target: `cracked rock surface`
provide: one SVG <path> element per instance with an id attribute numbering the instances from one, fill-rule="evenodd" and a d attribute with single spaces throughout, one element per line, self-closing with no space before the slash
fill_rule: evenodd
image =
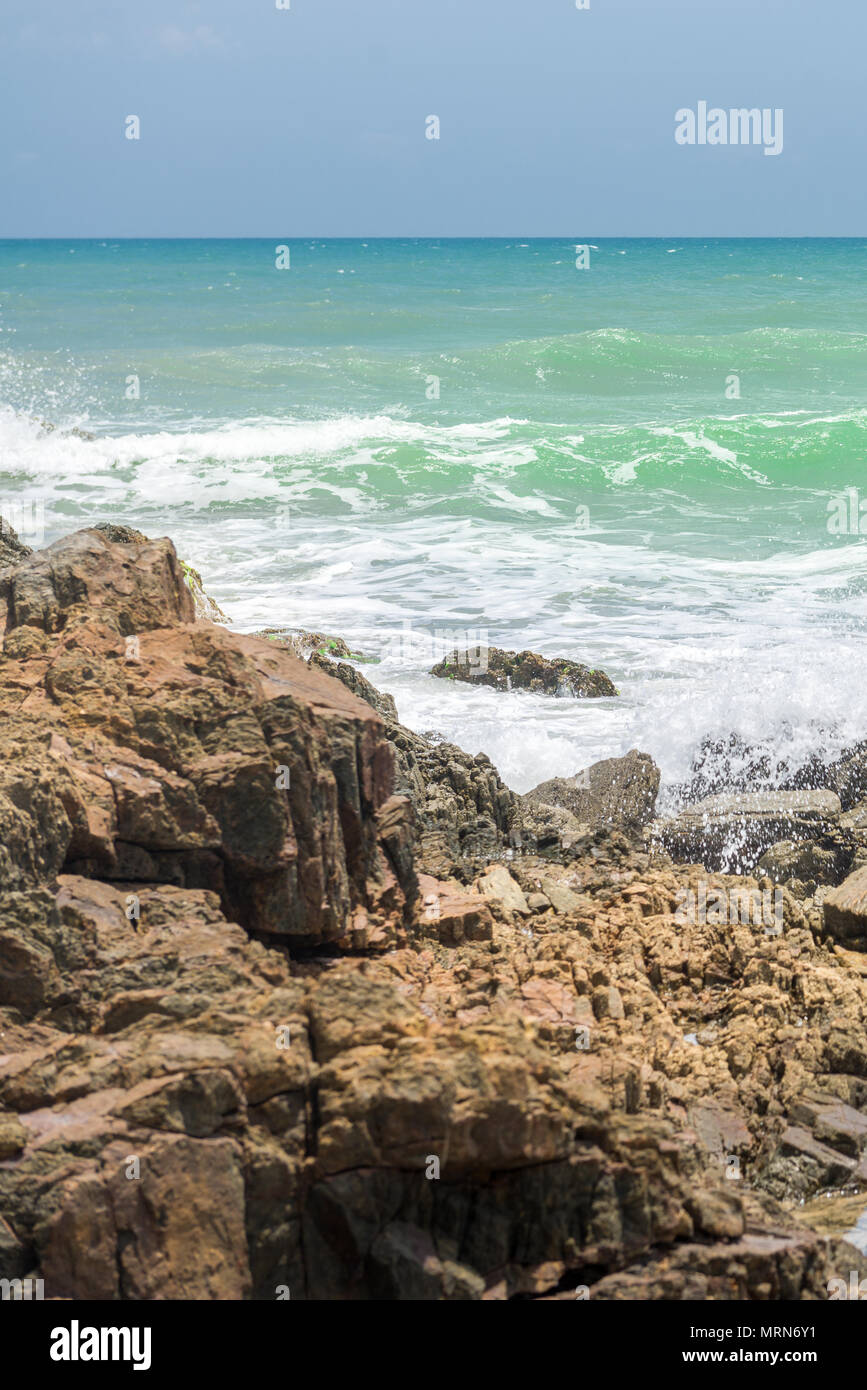
<path id="1" fill-rule="evenodd" d="M 130 544 L 86 530 L 0 570 L 2 761 L 0 765 L 0 1277 L 43 1277 L 48 1299 L 274 1299 L 287 1286 L 293 1299 L 478 1300 L 573 1298 L 583 1284 L 599 1299 L 823 1299 L 832 1276 L 867 1275 L 867 1261 L 798 1206 L 830 1188 L 851 1194 L 867 1176 L 867 957 L 834 943 L 819 906 L 783 893 L 783 931 L 770 935 L 763 920 L 685 920 L 683 898 L 704 883 L 720 896 L 758 883 L 672 862 L 616 826 L 581 827 L 566 856 L 504 850 L 520 809 L 491 766 L 432 747 L 381 715 L 329 673 L 272 644 L 199 621 L 170 541 Z M 436 754 L 443 782 L 423 775 Z"/>

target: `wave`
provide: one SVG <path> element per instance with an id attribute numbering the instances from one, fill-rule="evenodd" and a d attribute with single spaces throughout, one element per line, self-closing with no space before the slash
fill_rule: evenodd
<path id="1" fill-rule="evenodd" d="M 728 516 L 746 491 L 757 505 L 780 508 L 780 524 L 796 523 L 798 511 L 812 526 L 831 498 L 861 481 L 867 436 L 867 409 L 853 408 L 833 414 L 804 411 L 693 417 L 671 423 L 648 422 L 581 426 L 505 416 L 474 422 L 433 424 L 391 415 L 340 415 L 317 419 L 243 419 L 222 424 L 188 422 L 183 428 L 88 435 L 79 427 L 55 428 L 8 407 L 0 408 L 0 474 L 5 486 L 40 485 L 48 496 L 111 496 L 130 505 L 160 506 L 168 502 L 200 508 L 223 503 L 275 499 L 300 502 L 332 489 L 337 497 L 350 488 L 353 504 L 374 507 L 453 498 L 545 514 L 564 514 L 583 501 L 613 499 L 629 492 L 653 509 L 691 506 Z"/>
<path id="2" fill-rule="evenodd" d="M 0 503 L 45 503 L 45 536 L 23 536 L 33 545 L 95 520 L 116 519 L 172 538 L 238 627 L 288 624 L 341 634 L 364 650 L 381 650 L 406 621 L 416 627 L 485 628 L 493 644 L 573 657 L 607 670 L 623 693 L 618 701 L 556 702 L 452 689 L 419 660 L 383 659 L 376 682 L 396 695 L 401 716 L 414 727 L 438 729 L 472 752 L 485 750 L 518 791 L 638 745 L 656 757 L 671 784 L 688 780 L 694 754 L 708 736 L 785 749 L 790 764 L 864 737 L 861 694 L 866 679 L 867 546 L 859 536 L 831 538 L 826 527 L 827 491 L 857 484 L 867 411 L 783 412 L 584 428 L 504 415 L 474 423 L 430 424 L 385 414 L 342 414 L 323 419 L 241 419 L 218 426 L 190 421 L 183 429 L 95 433 L 45 424 L 8 408 L 0 410 Z"/>

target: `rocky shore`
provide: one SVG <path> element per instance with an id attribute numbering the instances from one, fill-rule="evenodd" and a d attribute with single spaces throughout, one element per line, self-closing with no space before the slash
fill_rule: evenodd
<path id="1" fill-rule="evenodd" d="M 171 543 L 108 526 L 76 533 L 35 554 L 0 535 L 0 1200 L 0 1278 L 43 1278 L 46 1298 L 99 1299 L 826 1299 L 829 1279 L 867 1276 L 867 1261 L 839 1236 L 854 1223 L 867 1179 L 867 747 L 790 790 L 753 783 L 732 797 L 698 777 L 677 818 L 656 818 L 659 772 L 640 750 L 516 796 L 488 760 L 410 732 L 345 647 L 232 634 L 198 603 Z"/>

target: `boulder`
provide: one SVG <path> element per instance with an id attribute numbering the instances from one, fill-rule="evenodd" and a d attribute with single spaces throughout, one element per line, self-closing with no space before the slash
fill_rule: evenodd
<path id="1" fill-rule="evenodd" d="M 507 914 L 529 915 L 531 910 L 524 894 L 505 865 L 493 865 L 476 881 L 475 888 L 487 899 L 496 901 Z"/>
<path id="2" fill-rule="evenodd" d="M 430 673 L 436 677 L 503 690 L 523 689 L 559 697 L 588 698 L 615 696 L 619 693 L 610 679 L 604 672 L 564 658 L 547 658 L 528 651 L 518 653 L 486 646 L 466 651 L 455 651 L 434 666 Z"/>
<path id="3" fill-rule="evenodd" d="M 777 884 L 786 884 L 794 892 L 797 884 L 796 896 L 812 896 L 819 885 L 833 885 L 839 882 L 844 865 L 851 861 L 851 853 L 843 855 L 833 847 L 812 841 L 796 841 L 786 840 L 775 844 L 761 856 L 756 867 L 758 873 L 768 876 Z"/>
<path id="4" fill-rule="evenodd" d="M 196 617 L 201 620 L 228 624 L 230 621 L 216 602 L 205 592 L 200 573 L 188 563 L 181 559 L 180 563 L 186 583 L 193 596 Z M 149 545 L 149 538 L 137 529 L 122 524 L 112 523 L 98 523 L 92 528 L 112 543 L 133 546 Z"/>
<path id="5" fill-rule="evenodd" d="M 570 778 L 555 778 L 538 785 L 522 797 L 522 803 L 531 808 L 551 806 L 564 809 L 574 816 L 576 823 L 593 826 L 615 825 L 637 830 L 652 820 L 660 781 L 660 771 L 650 756 L 631 749 L 624 757 L 603 760 Z"/>

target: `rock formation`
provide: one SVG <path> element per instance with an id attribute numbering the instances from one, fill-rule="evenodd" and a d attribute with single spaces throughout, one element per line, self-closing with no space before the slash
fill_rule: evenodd
<path id="1" fill-rule="evenodd" d="M 587 1286 L 593 1299 L 819 1299 L 833 1277 L 867 1269 L 855 1249 L 812 1227 L 798 1204 L 831 1187 L 855 1191 L 867 1175 L 867 955 L 838 945 L 814 900 L 808 907 L 781 888 L 782 931 L 770 931 L 764 914 L 734 913 L 735 895 L 768 893 L 772 881 L 730 878 L 650 852 L 637 824 L 580 823 L 567 852 L 524 832 L 524 808 L 487 760 L 405 731 L 350 674 L 304 661 L 264 638 L 238 636 L 198 619 L 172 544 L 83 531 L 0 569 L 0 700 L 4 745 L 0 785 L 0 1277 L 43 1277 L 46 1297 L 78 1299 L 291 1299 L 564 1300 Z M 705 921 L 692 910 L 700 892 L 733 908 Z"/>

